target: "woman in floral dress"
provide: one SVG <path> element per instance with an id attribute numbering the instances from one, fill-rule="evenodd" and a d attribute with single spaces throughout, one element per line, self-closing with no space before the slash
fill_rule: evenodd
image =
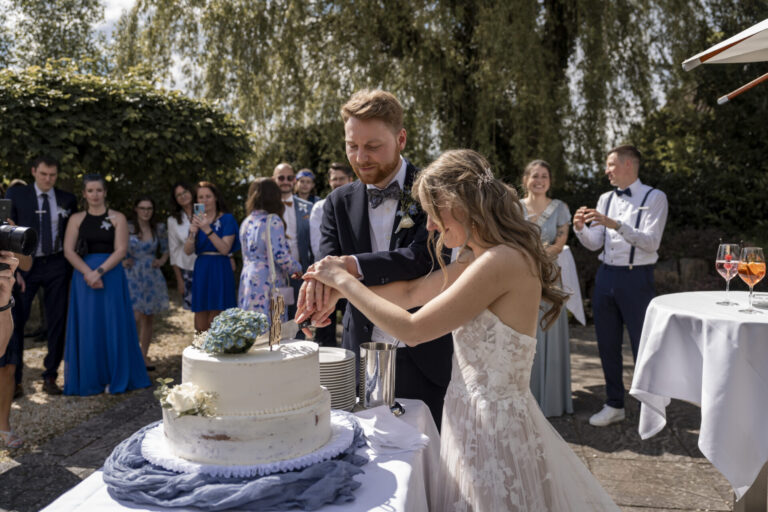
<path id="1" fill-rule="evenodd" d="M 167 232 L 164 224 L 154 221 L 154 201 L 145 195 L 134 203 L 134 220 L 129 226 L 129 244 L 127 257 L 123 262 L 128 280 L 130 294 L 139 337 L 140 346 L 147 370 L 152 372 L 155 368 L 148 361 L 148 350 L 152 339 L 154 314 L 168 310 L 169 302 L 166 282 L 160 268 L 169 258 Z M 157 258 L 158 248 L 161 256 Z"/>
<path id="2" fill-rule="evenodd" d="M 238 304 L 241 309 L 264 313 L 269 320 L 269 302 L 271 286 L 269 274 L 269 257 L 266 236 L 270 236 L 272 255 L 277 276 L 277 286 L 287 286 L 286 275 L 292 275 L 297 279 L 301 272 L 301 264 L 293 259 L 286 239 L 284 222 L 282 216 L 285 207 L 281 199 L 281 193 L 276 183 L 268 178 L 262 178 L 251 184 L 245 209 L 249 214 L 240 227 L 240 238 L 243 254 L 243 263 L 238 298 Z"/>

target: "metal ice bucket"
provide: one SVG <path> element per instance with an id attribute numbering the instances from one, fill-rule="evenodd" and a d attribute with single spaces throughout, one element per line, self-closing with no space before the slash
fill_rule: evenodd
<path id="1" fill-rule="evenodd" d="M 395 376 L 396 346 L 386 343 L 374 342 L 360 344 L 360 379 L 361 403 L 364 408 L 372 408 L 382 405 L 393 406 L 395 402 Z"/>

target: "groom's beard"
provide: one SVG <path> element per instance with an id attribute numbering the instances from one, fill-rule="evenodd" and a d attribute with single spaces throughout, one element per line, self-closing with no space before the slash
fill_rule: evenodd
<path id="1" fill-rule="evenodd" d="M 400 164 L 400 156 L 399 151 L 396 147 L 392 158 L 386 162 L 381 163 L 371 162 L 367 162 L 365 167 L 376 167 L 372 170 L 366 169 L 363 174 L 360 167 L 356 161 L 349 161 L 357 177 L 365 184 L 378 184 L 384 182 L 395 173 Z"/>

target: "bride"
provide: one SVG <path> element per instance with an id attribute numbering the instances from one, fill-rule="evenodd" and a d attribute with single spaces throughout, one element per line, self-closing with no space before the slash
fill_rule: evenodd
<path id="1" fill-rule="evenodd" d="M 472 150 L 455 150 L 446 152 L 418 175 L 412 190 L 428 216 L 427 225 L 431 237 L 439 233 L 436 248 L 438 255 L 444 247 L 461 249 L 457 261 L 446 267 L 438 257 L 443 271 L 410 281 L 368 288 L 346 271 L 342 258 L 328 257 L 310 267 L 304 278 L 325 284 L 302 294 L 298 305 L 297 322 L 311 317 L 317 326 L 326 323 L 327 314 L 340 296 L 346 297 L 373 323 L 411 347 L 453 331 L 454 351 L 452 377 L 444 403 L 438 482 L 443 482 L 434 511 L 578 511 L 619 510 L 603 489 L 542 414 L 529 389 L 530 371 L 534 355 L 540 298 L 552 304 L 541 321 L 547 325 L 557 318 L 566 296 L 556 287 L 557 267 L 545 252 L 535 225 L 525 222 L 515 190 L 494 178 L 487 160 Z M 417 306 L 424 306 L 413 314 L 406 311 Z"/>

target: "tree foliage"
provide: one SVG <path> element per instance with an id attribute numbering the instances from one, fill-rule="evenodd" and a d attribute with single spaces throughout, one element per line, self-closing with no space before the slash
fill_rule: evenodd
<path id="1" fill-rule="evenodd" d="M 29 178 L 28 161 L 42 153 L 51 154 L 61 161 L 60 178 L 63 188 L 77 191 L 83 173 L 100 173 L 116 185 L 110 187 L 110 200 L 120 208 L 126 208 L 139 194 L 150 194 L 164 207 L 172 183 L 180 179 L 191 181 L 206 179 L 220 184 L 228 197 L 233 199 L 239 190 L 234 185 L 240 180 L 244 164 L 251 155 L 250 138 L 242 123 L 204 102 L 189 99 L 178 92 L 159 90 L 138 79 L 115 80 L 77 73 L 72 67 L 50 64 L 45 67 L 33 67 L 21 72 L 0 70 L 0 174 L 8 179 L 16 177 Z"/>
<path id="2" fill-rule="evenodd" d="M 6 16 L 14 22 L 9 24 L 12 37 L 6 47 L 6 62 L 20 68 L 32 66 L 44 66 L 49 59 L 55 60 L 68 59 L 81 70 L 102 74 L 106 73 L 110 67 L 105 52 L 106 39 L 104 34 L 98 32 L 94 29 L 104 19 L 104 8 L 100 0 L 5 0 L 9 8 Z M 0 36 L 0 60 L 3 54 L 2 36 Z"/>
<path id="3" fill-rule="evenodd" d="M 567 163 L 592 163 L 612 141 L 608 127 L 609 120 L 642 115 L 655 107 L 650 78 L 645 73 L 652 64 L 647 45 L 657 45 L 662 29 L 648 23 L 659 8 L 653 0 L 598 2 L 590 0 L 562 0 L 486 2 L 470 1 L 286 0 L 254 3 L 247 0 L 142 0 L 120 22 L 115 49 L 118 72 L 128 72 L 138 66 L 158 78 L 183 80 L 199 96 L 218 99 L 256 128 L 258 154 L 264 158 L 286 148 L 281 158 L 291 160 L 308 149 L 302 136 L 307 130 L 324 140 L 311 142 L 317 152 L 301 163 L 315 167 L 341 156 L 340 130 L 323 131 L 324 127 L 338 126 L 339 108 L 355 89 L 378 86 L 392 91 L 404 102 L 409 139 L 407 153 L 417 163 L 425 163 L 443 149 L 468 146 L 488 155 L 501 176 L 515 178 L 528 159 L 545 158 L 554 164 L 558 178 L 565 177 Z"/>

